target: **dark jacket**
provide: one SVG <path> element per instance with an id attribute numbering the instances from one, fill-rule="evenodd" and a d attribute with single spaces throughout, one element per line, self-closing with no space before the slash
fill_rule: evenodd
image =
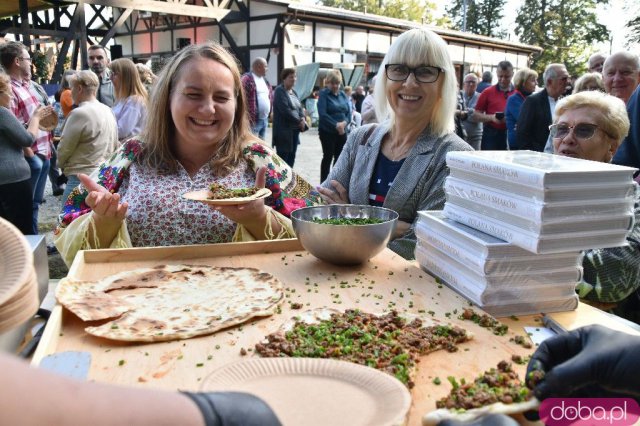
<path id="1" fill-rule="evenodd" d="M 549 135 L 549 126 L 552 122 L 552 113 L 550 109 L 547 90 L 544 89 L 526 98 L 522 106 L 517 123 L 516 134 L 516 143 L 517 149 L 543 152 Z"/>
<path id="2" fill-rule="evenodd" d="M 272 145 L 277 148 L 279 152 L 291 152 L 293 149 L 293 143 L 295 132 L 299 132 L 300 119 L 304 117 L 301 103 L 298 108 L 295 108 L 287 91 L 282 84 L 277 86 L 274 92 L 273 109 L 273 122 Z M 297 98 L 298 96 L 294 89 L 293 93 Z"/>
<path id="3" fill-rule="evenodd" d="M 638 86 L 627 103 L 627 110 L 630 122 L 630 129 L 628 134 L 616 152 L 611 163 L 633 167 L 640 168 L 640 86 Z"/>

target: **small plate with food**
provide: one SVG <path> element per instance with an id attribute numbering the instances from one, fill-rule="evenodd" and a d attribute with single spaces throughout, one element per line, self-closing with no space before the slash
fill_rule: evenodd
<path id="1" fill-rule="evenodd" d="M 265 198 L 273 193 L 267 188 L 259 188 L 255 187 L 243 188 L 228 188 L 222 185 L 214 183 L 209 189 L 187 192 L 182 195 L 183 198 L 212 205 L 236 205 L 249 203 L 255 200 Z"/>

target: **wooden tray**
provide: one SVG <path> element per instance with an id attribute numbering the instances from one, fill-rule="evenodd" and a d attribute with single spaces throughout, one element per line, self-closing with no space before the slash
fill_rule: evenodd
<path id="1" fill-rule="evenodd" d="M 364 265 L 348 267 L 335 266 L 321 261 L 304 251 L 297 239 L 265 242 L 233 243 L 211 245 L 84 251 L 78 254 L 69 272 L 74 278 L 93 280 L 124 270 L 166 263 L 188 263 L 218 266 L 255 267 L 271 273 L 282 281 L 286 289 L 281 313 L 221 331 L 215 334 L 181 341 L 145 344 L 115 342 L 91 336 L 83 331 L 85 324 L 58 304 L 54 309 L 33 360 L 36 365 L 49 353 L 65 351 L 88 351 L 93 355 L 88 379 L 99 381 L 150 388 L 198 390 L 204 377 L 217 368 L 244 358 L 239 354 L 242 348 L 250 350 L 245 357 L 255 356 L 251 348 L 266 335 L 278 329 L 281 323 L 301 311 L 290 309 L 290 302 L 302 302 L 304 310 L 323 306 L 341 309 L 357 307 L 374 314 L 392 309 L 463 326 L 475 335 L 474 340 L 461 346 L 454 355 L 442 350 L 421 358 L 415 387 L 411 391 L 413 401 L 407 424 L 418 425 L 423 414 L 435 408 L 435 401 L 448 393 L 450 388 L 447 376 L 470 379 L 516 354 L 527 357 L 532 351 L 509 341 L 515 335 L 525 335 L 522 326 L 541 325 L 539 318 L 529 317 L 504 320 L 511 326 L 507 336 L 497 336 L 471 322 L 457 319 L 459 314 L 468 302 L 444 286 L 438 284 L 426 272 L 387 249 Z M 577 312 L 566 314 L 565 323 L 580 322 L 603 322 L 592 308 L 585 313 Z M 525 366 L 516 365 L 520 374 L 524 375 Z M 437 376 L 443 384 L 432 383 Z"/>

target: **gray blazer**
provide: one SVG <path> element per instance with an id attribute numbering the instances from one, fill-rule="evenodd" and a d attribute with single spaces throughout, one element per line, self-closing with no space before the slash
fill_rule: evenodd
<path id="1" fill-rule="evenodd" d="M 400 220 L 413 224 L 405 235 L 389 243 L 389 248 L 407 259 L 413 259 L 416 241 L 414 228 L 418 210 L 442 210 L 445 200 L 444 181 L 449 172 L 446 162 L 446 153 L 450 151 L 473 151 L 471 147 L 459 137 L 452 133 L 442 137 L 435 137 L 426 129 L 418 138 L 416 144 L 407 156 L 386 196 L 383 206 L 398 212 Z M 330 181 L 335 180 L 341 183 L 348 191 L 350 203 L 355 204 L 368 205 L 370 181 L 381 146 L 383 138 L 390 130 L 387 122 L 380 124 L 365 125 L 350 134 L 341 154 L 326 181 L 322 183 L 322 187 L 331 188 Z M 363 140 L 371 126 L 377 126 L 367 141 Z"/>
<path id="2" fill-rule="evenodd" d="M 31 175 L 30 168 L 23 154 L 23 148 L 31 146 L 35 140 L 34 136 L 27 131 L 10 110 L 4 107 L 0 107 L 0 185 L 20 182 L 29 179 Z"/>

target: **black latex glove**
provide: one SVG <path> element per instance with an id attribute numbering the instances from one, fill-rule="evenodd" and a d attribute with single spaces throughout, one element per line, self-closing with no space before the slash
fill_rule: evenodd
<path id="1" fill-rule="evenodd" d="M 182 392 L 196 403 L 204 418 L 206 426 L 281 426 L 280 422 L 269 406 L 261 399 L 251 394 L 236 392 L 212 392 L 208 393 L 202 392 L 195 393 L 187 392 Z"/>
<path id="2" fill-rule="evenodd" d="M 640 377 L 638 373 L 638 362 L 640 351 L 640 337 L 631 335 L 596 325 L 582 328 L 547 339 L 538 348 L 529 362 L 527 370 L 527 383 L 533 370 L 541 370 L 545 372 L 544 378 L 534 389 L 535 396 L 541 401 L 548 397 L 581 397 L 628 396 L 636 399 L 640 398 Z"/>
<path id="3" fill-rule="evenodd" d="M 514 419 L 506 415 L 502 414 L 490 414 L 492 415 L 483 416 L 474 420 L 466 422 L 463 422 L 455 420 L 444 420 L 439 422 L 437 426 L 518 426 L 519 423 Z"/>

